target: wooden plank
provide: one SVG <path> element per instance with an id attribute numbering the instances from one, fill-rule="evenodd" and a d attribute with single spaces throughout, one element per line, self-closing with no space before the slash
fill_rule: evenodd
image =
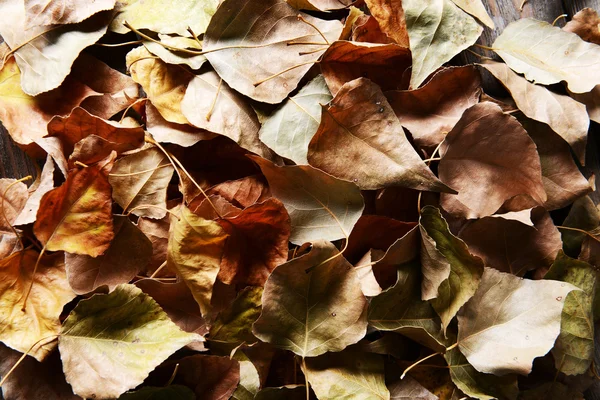
<path id="1" fill-rule="evenodd" d="M 565 10 L 569 17 L 569 18 L 582 9 L 587 7 L 592 8 L 599 12 L 600 12 L 600 0 L 563 0 L 563 6 Z"/>

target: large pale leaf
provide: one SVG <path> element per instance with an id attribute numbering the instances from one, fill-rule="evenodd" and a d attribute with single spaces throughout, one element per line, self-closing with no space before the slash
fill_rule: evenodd
<path id="1" fill-rule="evenodd" d="M 544 278 L 567 282 L 578 287 L 582 291 L 573 291 L 567 295 L 562 313 L 561 331 L 552 352 L 556 368 L 567 375 L 577 375 L 585 373 L 589 368 L 594 357 L 594 318 L 592 306 L 596 296 L 597 270 L 591 265 L 586 262 L 570 258 L 561 251 L 558 255 L 554 263 Z"/>
<path id="2" fill-rule="evenodd" d="M 383 359 L 380 355 L 365 353 L 355 353 L 350 350 L 338 353 L 328 354 L 306 360 L 306 368 L 302 370 L 307 376 L 311 386 L 319 400 L 335 400 L 339 399 L 358 400 L 373 400 L 377 399 L 390 400 L 390 394 L 385 384 Z"/>
<path id="3" fill-rule="evenodd" d="M 69 288 L 65 271 L 64 262 L 60 254 L 45 257 L 41 259 L 35 274 L 33 272 L 39 253 L 33 249 L 15 253 L 0 261 L 0 322 L 2 326 L 0 333 L 0 340 L 8 346 L 24 353 L 40 340 L 40 345 L 34 347 L 29 354 L 40 362 L 55 348 L 55 344 L 47 344 L 51 340 L 45 339 L 59 333 L 61 324 L 59 318 L 62 312 L 63 307 L 75 297 L 75 293 Z M 33 281 L 24 311 L 24 297 Z"/>
<path id="4" fill-rule="evenodd" d="M 422 240 L 422 250 L 421 260 L 424 279 L 422 284 L 423 288 L 423 299 L 431 299 L 432 306 L 440 316 L 444 332 L 458 311 L 474 294 L 477 289 L 483 272 L 484 266 L 481 259 L 471 254 L 466 244 L 450 232 L 448 225 L 437 208 L 430 206 L 425 206 L 421 211 L 420 225 Z M 439 283 L 439 275 L 447 275 L 446 279 Z M 437 283 L 429 286 L 424 282 Z"/>
<path id="5" fill-rule="evenodd" d="M 256 100 L 271 103 L 279 103 L 296 87 L 301 79 L 325 50 L 328 44 L 319 33 L 319 29 L 329 41 L 337 40 L 341 32 L 343 26 L 338 20 L 325 21 L 297 11 L 283 0 L 266 0 L 257 2 L 252 0 L 225 0 L 220 6 L 211 20 L 204 37 L 203 48 L 209 61 L 219 75 L 235 90 Z M 310 25 L 297 18 L 298 14 Z M 317 44 L 292 44 L 309 42 Z M 311 24 L 317 27 L 317 31 Z"/>
<path id="6" fill-rule="evenodd" d="M 178 219 L 174 217 L 171 226 L 167 256 L 168 265 L 175 269 L 190 289 L 201 310 L 204 316 L 209 313 L 213 286 L 219 272 L 219 268 L 228 236 L 217 222 L 202 218 L 194 214 L 186 207 L 182 205 Z"/>
<path id="7" fill-rule="evenodd" d="M 451 213 L 469 218 L 476 218 L 493 214 L 508 200 L 515 196 L 526 195 L 533 199 L 534 203 L 543 204 L 547 198 L 542 182 L 541 167 L 535 145 L 520 124 L 511 116 L 502 112 L 498 105 L 488 102 L 484 102 L 467 109 L 461 119 L 447 136 L 440 149 L 442 157 L 439 166 L 440 180 L 458 191 L 458 196 L 442 193 L 440 203 L 443 209 Z"/>
<path id="8" fill-rule="evenodd" d="M 71 69 L 72 64 L 82 50 L 98 41 L 105 33 L 111 16 L 110 12 L 101 12 L 79 24 L 42 26 L 36 25 L 30 28 L 26 28 L 26 16 L 23 1 L 3 1 L 0 7 L 0 15 L 10 16 L 10 18 L 2 18 L 0 22 L 0 34 L 9 46 L 13 49 L 18 49 L 15 53 L 15 59 L 22 73 L 21 84 L 23 91 L 28 94 L 34 96 L 56 88 L 64 81 Z"/>
<path id="9" fill-rule="evenodd" d="M 325 239 L 331 241 L 346 237 L 351 231 L 363 212 L 364 206 L 364 201 L 358 187 L 353 183 L 337 179 L 319 170 L 309 166 L 290 166 L 278 167 L 267 161 L 257 157 L 252 157 L 268 180 L 271 191 L 275 197 L 282 201 L 290 216 L 292 228 L 290 239 L 292 243 L 300 245 L 314 240 Z"/>
<path id="10" fill-rule="evenodd" d="M 126 211 L 131 211 L 135 215 L 153 218 L 163 218 L 166 214 L 166 197 L 167 187 L 175 170 L 164 154 L 155 146 L 121 158 L 115 163 L 112 172 L 109 176 L 109 181 L 113 189 L 113 199 Z"/>
<path id="11" fill-rule="evenodd" d="M 414 150 L 405 135 L 398 119 L 378 86 L 366 78 L 360 78 L 345 84 L 335 96 L 330 106 L 324 106 L 320 125 L 309 146 L 308 159 L 311 165 L 337 177 L 355 182 L 363 190 L 377 189 L 387 186 L 401 186 L 421 190 L 453 192 L 439 181 Z"/>
<path id="12" fill-rule="evenodd" d="M 349 345 L 358 342 L 365 335 L 367 326 L 366 315 L 367 302 L 361 291 L 360 283 L 353 268 L 330 242 L 315 240 L 309 253 L 281 265 L 273 271 L 266 283 L 262 299 L 263 309 L 259 318 L 253 325 L 253 334 L 263 341 L 293 352 L 303 357 L 314 357 L 330 351 L 340 351 Z"/>
<path id="13" fill-rule="evenodd" d="M 182 332 L 168 317 L 155 301 L 135 286 L 126 284 L 117 287 L 110 295 L 96 295 L 86 300 L 81 300 L 64 322 L 59 340 L 59 346 L 65 374 L 75 393 L 85 398 L 108 399 L 117 397 L 124 392 L 141 384 L 152 370 L 178 349 L 194 341 L 203 340 L 200 335 Z"/>
<path id="14" fill-rule="evenodd" d="M 309 142 L 317 131 L 321 118 L 321 104 L 327 104 L 332 98 L 322 75 L 319 75 L 305 86 L 295 95 L 291 97 L 263 122 L 259 134 L 262 141 L 280 156 L 287 158 L 298 164 L 308 164 L 307 155 Z"/>
<path id="15" fill-rule="evenodd" d="M 510 373 L 530 374 L 534 358 L 545 355 L 552 347 L 560 332 L 562 312 L 566 297 L 572 290 L 580 290 L 568 283 L 548 280 L 535 280 L 524 279 L 486 267 L 476 293 L 458 314 L 458 347 L 474 368 L 480 372 L 502 375 Z"/>
<path id="16" fill-rule="evenodd" d="M 80 22 L 101 11 L 110 10 L 115 6 L 115 0 L 97 0 L 90 2 L 79 0 L 25 0 L 24 3 L 27 20 L 27 26 L 32 27 L 38 25 L 71 24 Z"/>
<path id="17" fill-rule="evenodd" d="M 33 230 L 36 236 L 48 251 L 64 250 L 70 253 L 86 255 L 97 257 L 106 251 L 114 237 L 112 213 L 111 188 L 108 179 L 108 175 L 113 165 L 115 156 L 114 153 L 105 160 L 92 166 L 72 170 L 65 181 L 61 186 L 46 193 L 42 198 Z"/>
<path id="18" fill-rule="evenodd" d="M 494 50 L 514 71 L 524 74 L 527 79 L 533 82 L 546 85 L 566 81 L 570 91 L 577 93 L 583 93 L 591 91 L 596 85 L 600 84 L 600 76 L 597 72 L 600 67 L 600 47 L 584 41 L 574 33 L 564 31 L 549 23 L 528 18 L 524 18 L 509 24 L 495 41 L 493 45 Z"/>
<path id="19" fill-rule="evenodd" d="M 568 142 L 582 164 L 585 164 L 585 152 L 589 120 L 585 105 L 574 100 L 568 96 L 555 93 L 541 86 L 532 84 L 512 71 L 507 64 L 493 61 L 487 61 L 481 65 L 490 72 L 509 90 L 519 109 L 530 118 L 547 124 L 566 141 Z"/>
<path id="20" fill-rule="evenodd" d="M 136 273 L 145 267 L 150 260 L 152 253 L 152 245 L 149 239 L 125 216 L 114 216 L 114 228 L 115 236 L 105 253 L 95 258 L 86 255 L 66 254 L 65 259 L 66 268 L 70 286 L 78 294 L 85 294 L 93 291 L 103 285 L 108 286 L 109 290 L 113 290 L 117 285 L 128 282 L 135 277 Z"/>
<path id="21" fill-rule="evenodd" d="M 119 33 L 126 33 L 130 31 L 123 25 L 125 21 L 137 29 L 146 29 L 165 34 L 175 33 L 184 36 L 189 36 L 188 27 L 198 36 L 205 32 L 207 26 L 219 3 L 217 0 L 118 0 L 116 8 L 119 12 L 110 25 L 110 30 Z"/>
<path id="22" fill-rule="evenodd" d="M 402 5 L 405 15 L 413 61 L 412 74 L 410 84 L 412 89 L 418 88 L 425 79 L 434 71 L 460 52 L 473 44 L 479 37 L 484 30 L 474 19 L 459 8 L 450 0 L 403 0 Z"/>

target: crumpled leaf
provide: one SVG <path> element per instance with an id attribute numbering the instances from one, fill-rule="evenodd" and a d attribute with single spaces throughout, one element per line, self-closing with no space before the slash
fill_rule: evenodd
<path id="1" fill-rule="evenodd" d="M 458 314 L 458 347 L 473 367 L 480 372 L 502 376 L 511 373 L 526 375 L 531 371 L 533 360 L 546 354 L 553 346 L 556 339 L 560 332 L 561 316 L 566 297 L 572 290 L 580 290 L 568 283 L 546 280 L 535 280 L 524 279 L 486 267 L 476 293 Z"/>
<path id="2" fill-rule="evenodd" d="M 450 0 L 402 0 L 402 6 L 405 16 L 413 62 L 410 88 L 415 89 L 419 87 L 430 74 L 460 52 L 473 44 L 479 37 L 484 30 L 474 19 L 459 8 Z"/>
<path id="3" fill-rule="evenodd" d="M 543 270 L 549 268 L 562 246 L 560 233 L 553 223 L 547 211 L 541 207 L 533 208 L 531 215 L 534 226 L 526 225 L 518 221 L 501 218 L 485 217 L 468 224 L 460 231 L 460 238 L 464 240 L 473 254 L 483 259 L 486 266 L 518 276 L 523 276 L 528 271 L 539 268 Z"/>
<path id="4" fill-rule="evenodd" d="M 210 305 L 214 283 L 216 279 L 228 236 L 217 222 L 205 219 L 194 214 L 186 207 L 182 206 L 178 214 L 179 218 L 173 217 L 168 244 L 167 257 L 167 265 L 176 270 L 180 276 L 190 289 L 196 301 L 199 305 L 203 316 L 207 315 L 211 310 Z"/>
<path id="5" fill-rule="evenodd" d="M 123 24 L 127 22 L 137 29 L 145 29 L 164 34 L 174 33 L 183 36 L 189 36 L 188 27 L 198 36 L 205 32 L 207 26 L 219 3 L 219 0 L 204 0 L 200 1 L 192 0 L 118 0 L 116 8 L 119 12 L 110 25 L 110 30 L 119 33 L 126 33 L 130 31 Z"/>
<path id="6" fill-rule="evenodd" d="M 111 242 L 114 237 L 112 213 L 111 188 L 108 179 L 115 157 L 114 153 L 100 163 L 84 168 L 72 170 L 63 184 L 57 188 L 46 193 L 42 198 L 33 229 L 36 237 L 48 251 L 64 250 L 70 253 L 85 255 L 96 257 L 104 253 L 109 247 Z"/>
<path id="7" fill-rule="evenodd" d="M 307 376 L 311 386 L 319 400 L 356 399 L 390 399 L 390 393 L 385 385 L 383 359 L 378 355 L 366 353 L 356 353 L 348 351 L 323 355 L 319 357 L 307 359 L 303 371 Z"/>
<path id="8" fill-rule="evenodd" d="M 477 69 L 471 66 L 444 68 L 435 73 L 427 83 L 416 90 L 398 91 L 388 91 L 384 93 L 400 122 L 402 126 L 410 131 L 416 143 L 421 146 L 437 146 L 460 119 L 465 110 L 478 103 L 481 91 L 481 79 Z"/>
<path id="9" fill-rule="evenodd" d="M 92 2 L 79 1 L 75 0 L 24 0 L 25 11 L 27 19 L 27 26 L 32 27 L 42 25 L 71 24 L 80 22 L 101 11 L 110 10 L 115 6 L 115 0 L 96 0 Z"/>
<path id="10" fill-rule="evenodd" d="M 323 76 L 319 75 L 308 83 L 295 95 L 291 97 L 263 122 L 259 132 L 260 140 L 281 156 L 289 159 L 298 164 L 308 164 L 307 155 L 309 142 L 317 131 L 321 118 L 321 104 L 327 104 L 332 98 Z"/>
<path id="11" fill-rule="evenodd" d="M 192 146 L 202 140 L 209 140 L 215 137 L 216 135 L 205 130 L 186 124 L 181 124 L 170 122 L 164 119 L 156 107 L 149 102 L 146 102 L 146 130 L 153 136 L 156 141 L 163 143 L 173 143 L 183 147 L 187 147 Z"/>
<path id="12" fill-rule="evenodd" d="M 437 400 L 440 399 L 424 387 L 417 381 L 409 375 L 407 375 L 401 380 L 399 380 L 388 386 L 392 400 Z"/>
<path id="13" fill-rule="evenodd" d="M 53 176 L 55 168 L 51 157 L 47 156 L 46 161 L 38 179 L 32 186 L 33 192 L 29 194 L 29 196 L 23 208 L 16 218 L 11 223 L 15 225 L 25 225 L 34 222 L 40 205 L 40 202 L 44 194 L 53 189 L 54 189 L 54 178 Z M 10 194 L 13 201 L 20 197 L 14 196 L 14 192 Z M 5 204 L 5 213 L 8 214 Z M 17 189 L 14 186 L 12 190 Z"/>
<path id="14" fill-rule="evenodd" d="M 564 31 L 546 22 L 528 18 L 524 18 L 511 23 L 504 30 L 501 35 L 497 37 L 492 47 L 497 54 L 516 72 L 524 74 L 527 79 L 536 83 L 546 85 L 566 81 L 570 91 L 577 93 L 583 93 L 591 91 L 596 85 L 600 84 L 600 77 L 596 72 L 600 66 L 600 47 L 584 41 L 574 33 Z"/>
<path id="15" fill-rule="evenodd" d="M 363 295 L 355 271 L 342 255 L 330 258 L 340 253 L 331 243 L 324 241 L 314 241 L 310 252 L 279 266 L 272 273 L 266 283 L 262 299 L 263 308 L 260 316 L 253 326 L 253 334 L 261 340 L 304 357 L 315 357 L 330 351 L 340 351 L 363 338 L 366 333 L 367 323 L 366 317 L 367 301 Z"/>
<path id="16" fill-rule="evenodd" d="M 364 201 L 359 189 L 355 184 L 335 178 L 311 166 L 290 166 L 278 167 L 268 161 L 255 157 L 251 157 L 260 167 L 268 181 L 273 196 L 282 201 L 291 219 L 291 232 L 289 240 L 293 243 L 300 245 L 306 242 L 322 239 L 333 241 L 347 236 L 362 214 L 364 207 Z"/>
<path id="17" fill-rule="evenodd" d="M 113 189 L 113 198 L 125 211 L 129 211 L 138 216 L 160 219 L 166 215 L 166 197 L 167 187 L 175 170 L 164 154 L 157 147 L 151 147 L 130 155 L 123 157 L 116 161 L 112 172 L 109 176 L 109 181 Z"/>
<path id="18" fill-rule="evenodd" d="M 0 15 L 10 15 L 10 18 L 3 18 L 0 24 L 0 34 L 9 46 L 13 49 L 17 49 L 14 55 L 22 74 L 21 79 L 21 85 L 24 92 L 32 96 L 47 92 L 60 86 L 70 72 L 72 64 L 82 50 L 98 41 L 106 32 L 108 23 L 111 17 L 111 12 L 101 12 L 78 24 L 42 26 L 38 25 L 27 28 L 25 9 L 23 0 L 3 1 L 0 10 Z"/>
<path id="19" fill-rule="evenodd" d="M 381 30 L 391 39 L 400 46 L 409 48 L 409 40 L 405 18 L 402 1 L 398 0 L 366 0 L 370 13 L 377 21 Z"/>
<path id="20" fill-rule="evenodd" d="M 427 205 L 421 211 L 420 223 L 421 243 L 421 257 L 423 280 L 421 285 L 423 301 L 431 299 L 432 306 L 440 316 L 445 335 L 448 326 L 458 311 L 474 294 L 477 289 L 483 272 L 484 264 L 480 258 L 471 254 L 466 244 L 450 232 L 448 225 L 438 209 Z"/>
<path id="21" fill-rule="evenodd" d="M 600 45 L 600 29 L 598 29 L 598 24 L 600 24 L 600 18 L 598 15 L 597 11 L 590 8 L 584 8 L 576 13 L 572 18 L 562 29 L 566 31 L 575 33 L 585 41 Z"/>
<path id="22" fill-rule="evenodd" d="M 449 188 L 441 183 L 428 168 L 409 143 L 395 114 L 378 86 L 365 78 L 359 78 L 344 85 L 337 94 L 329 107 L 324 107 L 320 126 L 309 145 L 308 158 L 311 165 L 340 178 L 355 182 L 363 190 L 377 189 L 391 185 L 414 188 L 420 190 L 454 192 Z"/>
<path id="23" fill-rule="evenodd" d="M 298 15 L 318 28 L 331 43 L 338 38 L 342 30 L 342 25 L 338 20 L 325 21 L 297 11 L 283 0 L 266 0 L 258 2 L 251 0 L 224 0 L 211 20 L 204 37 L 203 50 L 211 64 L 219 75 L 233 89 L 255 100 L 270 103 L 279 103 L 296 87 L 301 79 L 326 48 L 327 44 L 318 32 L 310 25 L 297 19 Z M 288 43 L 304 43 L 306 42 L 322 43 L 324 45 L 288 45 Z M 231 25 L 232 20 L 239 21 Z"/>
<path id="24" fill-rule="evenodd" d="M 513 117 L 502 112 L 499 106 L 489 102 L 484 102 L 467 109 L 461 119 L 447 136 L 439 150 L 442 157 L 439 166 L 439 174 L 441 181 L 458 191 L 458 195 L 441 194 L 440 203 L 443 209 L 452 214 L 472 218 L 484 217 L 495 213 L 508 200 L 518 195 L 526 195 L 539 204 L 543 204 L 547 198 L 542 182 L 541 167 L 535 145 L 521 126 Z"/>
<path id="25" fill-rule="evenodd" d="M 190 389 L 181 385 L 171 385 L 164 387 L 143 387 L 133 392 L 127 392 L 120 396 L 118 400 L 168 400 L 172 399 L 185 400 L 192 400 L 196 399 L 194 392 Z"/>
<path id="26" fill-rule="evenodd" d="M 582 165 L 585 164 L 585 154 L 589 124 L 589 120 L 585 106 L 568 96 L 555 93 L 541 86 L 532 84 L 512 71 L 507 64 L 493 61 L 485 61 L 482 65 L 499 80 L 510 92 L 518 107 L 527 117 L 547 124 L 570 145 Z"/>
<path id="27" fill-rule="evenodd" d="M 117 397 L 126 391 L 139 385 L 155 367 L 180 348 L 194 341 L 204 340 L 200 335 L 182 332 L 168 317 L 155 301 L 134 285 L 125 284 L 119 286 L 109 295 L 95 295 L 88 299 L 80 301 L 64 322 L 59 340 L 59 346 L 65 375 L 74 392 L 84 398 L 108 399 Z"/>
<path id="28" fill-rule="evenodd" d="M 456 5 L 466 12 L 475 17 L 482 23 L 487 26 L 491 29 L 495 29 L 494 23 L 487 12 L 481 0 L 452 0 Z"/>
<path id="29" fill-rule="evenodd" d="M 152 254 L 152 245 L 149 239 L 125 216 L 115 216 L 113 224 L 115 236 L 105 253 L 95 258 L 86 255 L 66 254 L 65 259 L 68 280 L 71 287 L 77 294 L 85 294 L 93 291 L 99 287 L 105 285 L 111 290 L 120 284 L 129 282 L 140 269 L 144 268 L 149 261 Z"/>
<path id="30" fill-rule="evenodd" d="M 0 261 L 0 308 L 2 316 L 2 329 L 0 333 L 0 340 L 6 345 L 23 353 L 29 351 L 29 355 L 40 361 L 44 360 L 57 345 L 49 342 L 48 338 L 58 334 L 61 326 L 59 318 L 64 306 L 74 298 L 75 294 L 68 286 L 64 263 L 60 254 L 45 257 L 41 258 L 35 274 L 33 273 L 39 253 L 30 249 L 18 252 Z M 24 297 L 32 282 L 31 290 L 24 309 Z M 29 349 L 40 340 L 39 345 Z"/>
<path id="31" fill-rule="evenodd" d="M 568 257 L 561 250 L 554 263 L 544 278 L 567 282 L 582 290 L 570 292 L 567 296 L 562 313 L 561 331 L 552 350 L 557 370 L 569 375 L 577 375 L 585 373 L 589 369 L 594 357 L 594 326 L 593 303 L 595 299 L 597 288 L 597 270 L 586 262 Z"/>

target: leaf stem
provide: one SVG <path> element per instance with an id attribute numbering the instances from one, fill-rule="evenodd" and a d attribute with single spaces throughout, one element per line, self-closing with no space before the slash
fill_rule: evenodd
<path id="1" fill-rule="evenodd" d="M 2 214 L 3 218 L 14 234 L 19 242 L 22 248 L 24 247 L 22 239 L 12 224 L 9 220 L 6 214 L 5 203 L 6 196 L 9 190 L 15 185 L 22 182 L 32 179 L 31 174 L 25 177 L 15 181 L 8 185 L 3 194 L 0 207 L 2 210 Z"/>
<path id="2" fill-rule="evenodd" d="M 152 279 L 154 279 L 159 272 L 167 266 L 167 261 L 165 260 L 152 274 L 149 278 Z"/>
<path id="3" fill-rule="evenodd" d="M 211 117 L 216 104 L 217 99 L 219 95 L 222 84 L 223 79 L 221 78 L 220 77 L 219 83 L 217 87 L 215 95 L 212 102 L 209 110 L 207 114 L 206 115 L 206 121 L 210 121 L 210 119 Z"/>
<path id="4" fill-rule="evenodd" d="M 326 46 L 325 48 L 321 48 L 312 50 L 310 51 L 300 52 L 298 53 L 300 56 L 312 54 L 322 51 L 326 50 L 327 48 Z"/>
<path id="5" fill-rule="evenodd" d="M 178 362 L 175 366 L 174 370 L 170 378 L 166 384 L 165 387 L 171 385 L 175 378 L 179 368 L 180 364 Z"/>
<path id="6" fill-rule="evenodd" d="M 481 45 L 476 43 L 472 45 L 476 47 L 477 47 L 490 51 L 495 51 L 495 49 L 494 48 L 483 45 Z"/>
<path id="7" fill-rule="evenodd" d="M 192 29 L 192 28 L 188 26 L 187 29 L 188 32 L 192 35 L 193 39 L 197 42 L 200 47 L 202 47 L 202 42 L 195 33 Z"/>
<path id="8" fill-rule="evenodd" d="M 310 400 L 310 385 L 308 379 L 308 375 L 305 361 L 305 357 L 303 355 L 302 360 L 302 368 L 304 373 L 305 379 L 306 396 L 306 400 Z"/>
<path id="9" fill-rule="evenodd" d="M 567 14 L 562 14 L 555 18 L 556 19 L 552 22 L 552 26 L 556 26 L 555 25 L 561 18 L 565 18 L 569 15 Z"/>
<path id="10" fill-rule="evenodd" d="M 144 39 L 150 41 L 159 45 L 163 47 L 168 50 L 186 53 L 194 55 L 199 55 L 203 52 L 197 50 L 193 50 L 171 46 L 153 38 L 145 34 L 134 28 L 126 21 L 124 21 L 123 25 Z"/>
<path id="11" fill-rule="evenodd" d="M 48 344 L 56 340 L 57 340 L 60 335 L 49 335 L 51 336 L 47 336 L 40 339 L 36 342 L 24 353 L 22 355 L 18 360 L 4 376 L 0 382 L 0 387 L 2 387 L 6 381 L 13 372 L 20 364 L 32 350 L 44 340 L 48 339 L 49 338 L 54 338 L 46 343 L 42 344 L 44 345 Z"/>
<path id="12" fill-rule="evenodd" d="M 119 123 L 122 123 L 130 109 L 135 105 L 140 102 L 145 101 L 148 99 L 144 97 L 145 98 L 140 98 L 136 100 L 126 108 L 121 117 L 119 121 Z M 129 98 L 126 93 L 124 93 L 127 98 Z"/>
<path id="13" fill-rule="evenodd" d="M 522 1 L 519 7 L 519 11 L 522 12 L 525 4 L 526 4 L 528 0 L 522 0 Z"/>
<path id="14" fill-rule="evenodd" d="M 435 356 L 444 354 L 442 352 L 438 352 L 429 355 L 417 361 L 406 368 L 400 378 L 402 380 L 406 376 L 407 372 L 421 363 L 423 363 L 422 362 L 434 357 Z"/>
<path id="15" fill-rule="evenodd" d="M 33 37 L 24 42 L 18 45 L 5 54 L 2 63 L 3 66 L 10 57 L 12 55 L 26 45 L 30 43 L 44 35 L 58 28 L 64 26 L 62 25 L 57 25 L 45 31 L 41 32 Z"/>
<path id="16" fill-rule="evenodd" d="M 582 229 L 558 225 L 556 228 L 561 229 L 569 230 L 574 231 L 585 234 L 586 235 L 590 237 L 594 240 L 600 243 L 600 239 L 599 239 L 589 232 Z"/>
<path id="17" fill-rule="evenodd" d="M 330 43 L 326 37 L 320 29 L 315 25 L 308 21 L 300 14 L 298 14 L 297 19 L 302 22 L 310 26 L 314 29 L 315 29 L 328 45 L 330 44 Z"/>
<path id="18" fill-rule="evenodd" d="M 105 43 L 95 43 L 96 46 L 107 47 L 117 47 L 130 45 L 139 44 L 143 43 L 143 40 L 135 40 L 137 41 L 132 41 L 120 43 L 111 44 Z"/>
<path id="19" fill-rule="evenodd" d="M 301 63 L 285 69 L 264 79 L 257 82 L 253 83 L 254 87 L 256 87 L 261 84 L 265 82 L 292 70 L 305 65 L 319 63 L 319 61 L 311 61 L 307 62 Z"/>

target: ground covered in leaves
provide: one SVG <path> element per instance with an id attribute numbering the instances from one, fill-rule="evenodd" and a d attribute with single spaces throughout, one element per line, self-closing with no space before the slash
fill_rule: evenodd
<path id="1" fill-rule="evenodd" d="M 585 166 L 589 126 L 600 121 L 600 19 L 595 11 L 585 8 L 563 27 L 527 18 L 511 23 L 490 47 L 472 46 L 485 29 L 495 26 L 479 0 L 266 0 L 5 0 L 1 2 L 0 119 L 15 142 L 41 164 L 37 177 L 0 180 L 0 372 L 5 400 L 138 399 L 522 399 L 579 399 L 598 375 L 594 360 L 594 323 L 599 317 L 600 216 L 593 169 Z M 481 90 L 482 75 L 498 81 L 507 91 L 494 98 Z M 481 55 L 478 65 L 457 66 L 453 59 L 464 50 Z"/>

